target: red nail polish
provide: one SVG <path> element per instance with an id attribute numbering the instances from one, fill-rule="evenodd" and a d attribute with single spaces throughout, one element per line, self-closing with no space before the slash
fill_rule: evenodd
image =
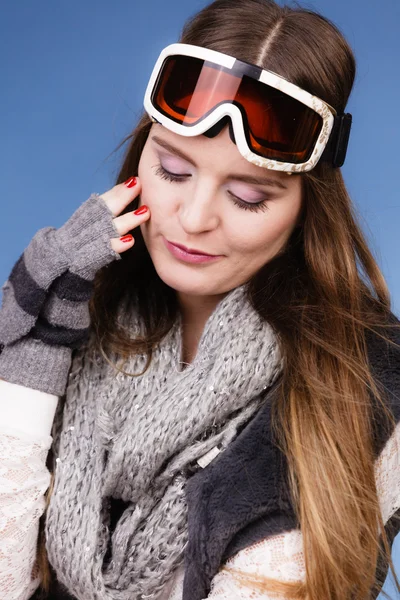
<path id="1" fill-rule="evenodd" d="M 127 234 L 129 235 L 126 235 L 120 238 L 120 241 L 123 242 L 128 242 L 132 241 L 133 237 L 131 234 Z"/>
<path id="2" fill-rule="evenodd" d="M 142 206 L 133 213 L 136 215 L 140 215 L 144 214 L 148 211 L 148 207 L 145 205 Z"/>
<path id="3" fill-rule="evenodd" d="M 137 179 L 136 177 L 132 177 L 130 178 L 124 182 L 125 185 L 129 188 L 130 188 L 136 185 L 137 181 Z"/>

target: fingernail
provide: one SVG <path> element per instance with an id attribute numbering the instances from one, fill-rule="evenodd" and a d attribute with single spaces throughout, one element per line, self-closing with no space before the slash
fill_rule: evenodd
<path id="1" fill-rule="evenodd" d="M 135 215 L 141 215 L 147 212 L 148 210 L 148 208 L 145 204 L 135 211 L 134 212 Z"/>
<path id="2" fill-rule="evenodd" d="M 120 241 L 123 242 L 128 242 L 132 241 L 133 237 L 131 234 L 127 234 L 129 235 L 126 235 L 120 238 Z"/>
<path id="3" fill-rule="evenodd" d="M 132 177 L 130 178 L 124 182 L 125 185 L 129 188 L 130 188 L 136 185 L 137 181 L 137 179 L 136 177 Z"/>

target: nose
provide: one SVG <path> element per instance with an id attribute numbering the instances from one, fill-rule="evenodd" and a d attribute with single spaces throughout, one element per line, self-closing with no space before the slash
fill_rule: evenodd
<path id="1" fill-rule="evenodd" d="M 186 192 L 184 197 L 181 199 L 179 207 L 179 218 L 181 226 L 186 233 L 190 234 L 194 234 L 215 229 L 219 224 L 217 191 L 210 181 L 209 183 L 203 181 L 198 183 L 192 190 Z"/>

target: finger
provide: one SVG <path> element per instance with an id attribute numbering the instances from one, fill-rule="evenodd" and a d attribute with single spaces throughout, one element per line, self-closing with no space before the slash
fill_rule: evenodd
<path id="1" fill-rule="evenodd" d="M 113 219 L 114 227 L 120 235 L 120 238 L 111 238 L 111 246 L 116 252 L 121 253 L 132 247 L 134 245 L 135 241 L 131 233 L 128 233 L 143 223 L 150 218 L 150 211 L 147 206 L 142 206 L 137 210 Z"/>
<path id="2" fill-rule="evenodd" d="M 146 221 L 150 218 L 150 211 L 148 207 L 142 204 L 137 210 L 133 212 L 129 212 L 113 219 L 114 226 L 117 231 L 121 236 L 130 232 L 137 227 Z"/>
<path id="3" fill-rule="evenodd" d="M 126 207 L 129 204 L 139 195 L 141 188 L 141 184 L 138 177 L 131 177 L 123 183 L 117 185 L 100 195 L 111 211 L 113 216 L 114 217 L 118 216 Z"/>
<path id="4" fill-rule="evenodd" d="M 116 238 L 112 238 L 111 241 L 111 246 L 113 250 L 120 254 L 124 252 L 130 248 L 134 245 L 135 241 L 132 235 L 128 233 L 128 235 L 122 237 L 122 239 Z"/>

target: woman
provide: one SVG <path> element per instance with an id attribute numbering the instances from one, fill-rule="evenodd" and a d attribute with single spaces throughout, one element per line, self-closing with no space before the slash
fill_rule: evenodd
<path id="1" fill-rule="evenodd" d="M 344 112 L 355 74 L 354 55 L 335 25 L 312 11 L 280 7 L 270 0 L 216 0 L 186 23 L 179 44 L 163 50 L 150 79 L 145 99 L 146 111 L 134 132 L 115 186 L 100 196 L 94 193 L 61 228 L 40 229 L 20 257 L 4 286 L 0 325 L 2 414 L 3 510 L 2 598 L 154 599 L 259 598 L 355 599 L 376 598 L 391 564 L 390 545 L 399 529 L 400 485 L 399 453 L 400 389 L 399 321 L 391 311 L 388 288 L 356 221 L 340 170 L 345 157 L 352 117 Z M 37 526 L 43 512 L 37 549 Z M 48 486 L 46 511 L 43 496 Z"/>

